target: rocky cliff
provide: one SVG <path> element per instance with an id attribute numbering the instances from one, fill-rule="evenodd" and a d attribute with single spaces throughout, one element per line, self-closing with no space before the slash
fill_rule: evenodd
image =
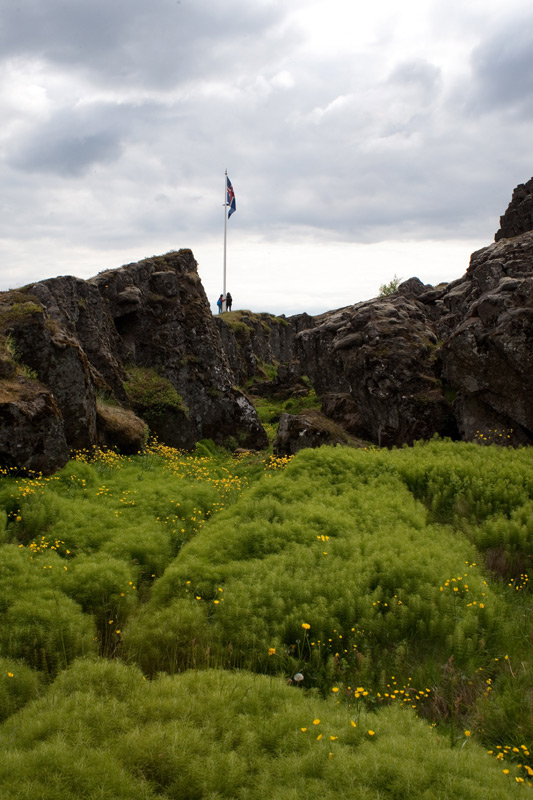
<path id="1" fill-rule="evenodd" d="M 293 452 L 299 447 L 289 441 L 292 429 L 300 441 L 343 441 L 338 429 L 327 425 L 326 418 L 341 426 L 349 435 L 385 446 L 400 445 L 437 434 L 468 440 L 481 437 L 513 444 L 533 443 L 533 180 L 516 188 L 493 244 L 473 254 L 465 276 L 448 284 L 427 287 L 414 277 L 402 284 L 394 294 L 365 301 L 314 317 L 304 314 L 289 318 L 235 311 L 213 319 L 191 251 L 182 250 L 103 273 L 88 281 L 64 276 L 0 294 L 0 464 L 48 472 L 65 462 L 70 450 L 104 443 L 134 453 L 142 443 L 147 427 L 169 445 L 186 448 L 206 437 L 230 446 L 265 447 L 268 439 L 249 400 L 236 386 L 248 384 L 248 393 L 298 394 L 309 380 L 322 402 L 322 417 L 297 421 L 285 420 L 283 452 Z"/>
<path id="2" fill-rule="evenodd" d="M 425 286 L 415 278 L 403 283 L 391 297 L 373 299 L 315 319 L 315 327 L 295 336 L 295 350 L 303 371 L 307 373 L 322 401 L 323 411 L 352 433 L 381 445 L 399 445 L 437 434 L 470 440 L 482 436 L 499 439 L 500 432 L 508 443 L 531 443 L 533 439 L 533 232 L 500 241 L 474 254 L 464 278 L 440 287 Z"/>
<path id="3" fill-rule="evenodd" d="M 173 447 L 190 447 L 200 438 L 212 438 L 215 442 L 262 448 L 268 441 L 251 403 L 237 388 L 190 251 L 182 250 L 103 273 L 89 281 L 65 277 L 46 280 L 0 296 L 0 379 L 0 464 L 48 472 L 66 461 L 70 449 L 88 448 L 96 444 L 118 445 L 124 450 L 135 451 L 140 446 L 147 422 L 151 431 Z"/>
<path id="4" fill-rule="evenodd" d="M 501 239 L 514 237 L 523 233 L 533 230 L 533 177 L 529 181 L 524 184 L 520 184 L 514 189 L 511 201 L 505 213 L 500 219 L 500 228 L 495 237 L 496 243 Z"/>
<path id="5" fill-rule="evenodd" d="M 477 438 L 516 444 L 533 443 L 533 219 L 533 179 L 516 188 L 493 244 L 473 254 L 466 274 L 454 282 L 433 287 L 422 284 L 416 277 L 404 282 L 394 294 L 351 305 L 313 318 L 303 315 L 283 320 L 281 340 L 278 333 L 280 322 L 264 317 L 235 330 L 240 321 L 220 319 L 222 339 L 234 369 L 243 377 L 249 377 L 243 364 L 276 363 L 279 373 L 270 388 L 298 391 L 297 375 L 307 375 L 321 400 L 323 413 L 351 434 L 385 446 L 400 445 L 436 434 L 469 440 Z M 294 431 L 302 425 L 293 423 Z"/>
<path id="6" fill-rule="evenodd" d="M 351 433 L 382 445 L 399 445 L 438 434 L 469 440 L 482 437 L 514 444 L 533 443 L 533 179 L 513 192 L 513 201 L 503 218 L 495 243 L 473 254 L 466 274 L 454 282 L 435 287 L 424 285 L 415 277 L 403 283 L 393 295 L 364 302 L 314 318 L 314 326 L 294 336 L 294 354 L 321 398 L 324 412 L 341 424 Z"/>

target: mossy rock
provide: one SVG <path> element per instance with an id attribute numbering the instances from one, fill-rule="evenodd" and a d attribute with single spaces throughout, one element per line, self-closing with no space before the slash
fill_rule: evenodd
<path id="1" fill-rule="evenodd" d="M 173 409 L 188 415 L 188 409 L 181 396 L 167 378 L 160 375 L 155 369 L 135 366 L 127 369 L 127 379 L 123 384 L 128 397 L 133 406 L 138 409 L 155 413 L 169 409 Z"/>
<path id="2" fill-rule="evenodd" d="M 124 454 L 137 454 L 146 442 L 148 435 L 148 427 L 145 422 L 128 409 L 97 401 L 97 425 L 105 446 L 112 448 L 116 447 Z"/>

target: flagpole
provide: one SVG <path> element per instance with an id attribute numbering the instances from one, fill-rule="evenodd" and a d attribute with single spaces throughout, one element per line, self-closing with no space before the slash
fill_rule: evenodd
<path id="1" fill-rule="evenodd" d="M 227 233 L 227 169 L 225 170 L 224 187 L 224 205 L 223 203 L 224 211 L 224 246 L 223 269 L 223 294 L 225 299 L 226 293 L 226 255 Z"/>

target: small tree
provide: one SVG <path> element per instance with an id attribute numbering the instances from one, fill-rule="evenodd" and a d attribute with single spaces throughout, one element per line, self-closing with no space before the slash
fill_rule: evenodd
<path id="1" fill-rule="evenodd" d="M 393 278 L 390 282 L 380 285 L 379 292 L 379 297 L 383 297 L 391 295 L 396 292 L 403 278 L 400 278 L 395 274 Z"/>

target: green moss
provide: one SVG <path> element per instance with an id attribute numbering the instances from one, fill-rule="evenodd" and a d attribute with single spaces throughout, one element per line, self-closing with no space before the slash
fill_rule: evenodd
<path id="1" fill-rule="evenodd" d="M 21 374 L 22 375 L 30 380 L 38 380 L 38 375 L 34 370 L 22 362 L 21 355 L 17 347 L 13 336 L 10 335 L 6 336 L 4 345 L 6 354 L 16 365 L 15 369 L 17 374 Z"/>
<path id="2" fill-rule="evenodd" d="M 240 310 L 224 313 L 222 318 L 224 322 L 233 328 L 241 323 L 251 330 L 249 323 L 261 325 L 265 332 L 269 333 L 272 325 L 289 325 L 288 321 L 284 317 L 279 317 L 266 313 L 255 313 L 248 310 Z"/>
<path id="3" fill-rule="evenodd" d="M 224 321 L 231 329 L 237 338 L 250 338 L 252 331 L 250 327 L 240 320 L 230 319 L 225 318 Z"/>
<path id="4" fill-rule="evenodd" d="M 153 411 L 168 409 L 173 409 L 188 414 L 188 409 L 181 396 L 167 378 L 158 374 L 156 370 L 148 368 L 135 366 L 129 368 L 127 372 L 127 379 L 123 384 L 129 399 L 134 406 Z"/>
<path id="5" fill-rule="evenodd" d="M 0 324 L 4 329 L 13 324 L 18 323 L 31 317 L 37 314 L 43 315 L 44 311 L 42 306 L 32 300 L 25 300 L 21 302 L 15 302 L 10 306 L 0 311 Z"/>

